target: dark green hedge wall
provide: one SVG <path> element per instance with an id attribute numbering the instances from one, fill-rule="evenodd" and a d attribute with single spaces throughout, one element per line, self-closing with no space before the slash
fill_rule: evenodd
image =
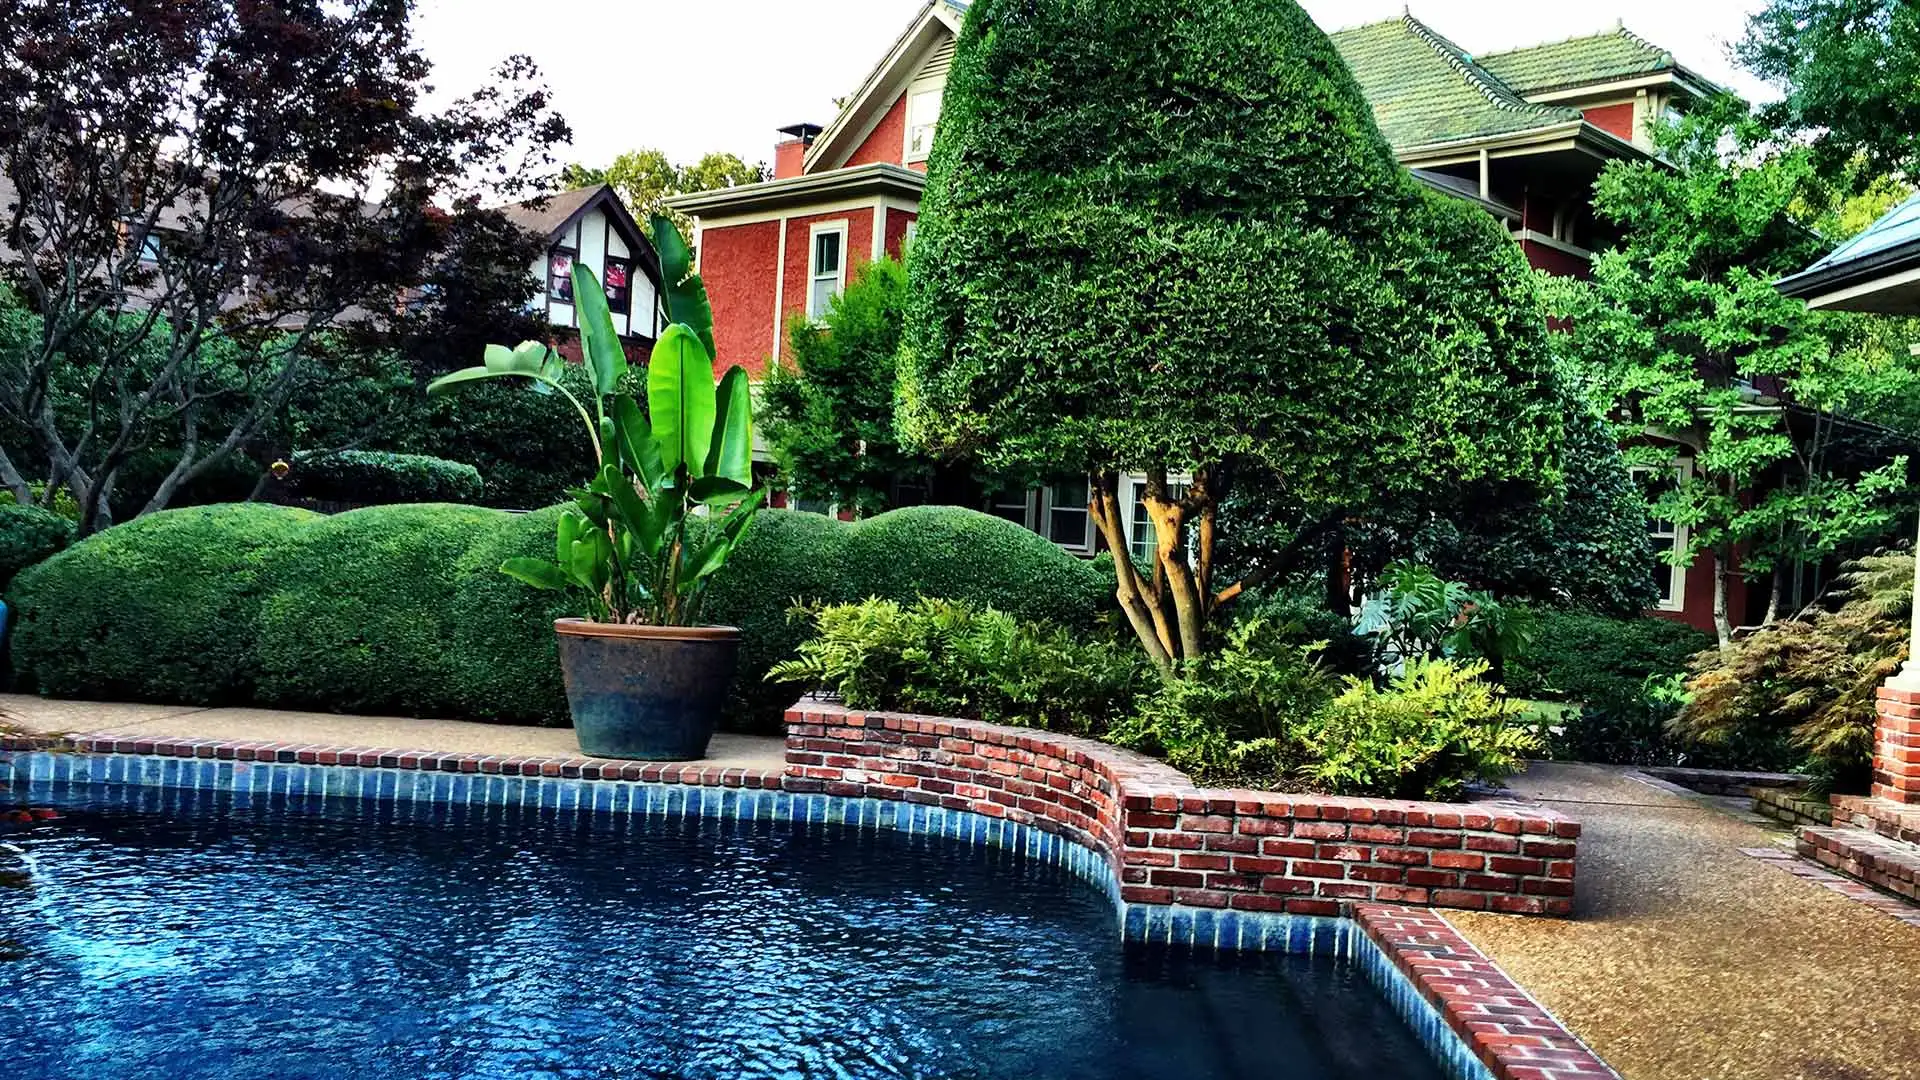
<path id="1" fill-rule="evenodd" d="M 52 695 L 205 704 L 254 703 L 281 707 L 411 715 L 442 715 L 520 723 L 565 723 L 565 706 L 550 624 L 569 612 L 563 597 L 526 588 L 497 571 L 506 557 L 550 554 L 557 508 L 521 515 L 449 503 L 373 507 L 328 517 L 266 504 L 205 507 L 160 513 L 97 534 L 21 574 L 12 595 L 19 614 L 12 660 L 19 680 Z M 1089 626 L 1108 602 L 1109 587 L 1096 568 L 1005 521 L 961 508 L 917 506 L 853 524 L 795 511 L 764 511 L 709 595 L 705 621 L 739 626 L 745 636 L 728 719 L 735 728 L 770 729 L 795 692 L 763 681 L 768 667 L 791 654 L 807 628 L 786 615 L 794 604 L 937 595 L 995 606 L 1019 616 Z"/>

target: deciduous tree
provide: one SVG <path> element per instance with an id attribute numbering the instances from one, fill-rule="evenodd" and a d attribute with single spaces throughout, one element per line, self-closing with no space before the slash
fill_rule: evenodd
<path id="1" fill-rule="evenodd" d="M 316 335 L 354 321 L 373 326 L 399 317 L 403 291 L 433 280 L 464 217 L 543 180 L 547 147 L 566 133 L 524 57 L 504 63 L 491 84 L 436 113 L 421 105 L 430 69 L 410 41 L 406 0 L 207 2 L 0 0 L 0 169 L 9 189 L 0 198 L 6 274 L 39 318 L 39 339 L 0 360 L 0 415 L 31 437 L 39 463 L 0 453 L 0 482 L 24 500 L 35 477 L 74 494 L 85 531 L 107 523 L 115 483 L 127 462 L 154 446 L 171 446 L 173 457 L 143 508 L 163 508 L 181 487 L 225 463 L 276 414 L 299 381 Z M 78 375 L 79 419 L 62 418 L 55 384 Z"/>

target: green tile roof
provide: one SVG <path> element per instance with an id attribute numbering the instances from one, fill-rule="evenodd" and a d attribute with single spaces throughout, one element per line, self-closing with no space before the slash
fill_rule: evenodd
<path id="1" fill-rule="evenodd" d="M 1481 56 L 1477 62 L 1519 94 L 1537 94 L 1570 87 L 1600 83 L 1675 70 L 1677 66 L 1671 54 L 1627 31 L 1623 26 L 1608 32 Z"/>
<path id="2" fill-rule="evenodd" d="M 1360 85 L 1385 136 L 1398 151 L 1438 143 L 1516 133 L 1563 124 L 1581 119 L 1578 109 L 1529 103 L 1464 51 L 1410 15 L 1395 19 L 1338 31 L 1329 36 Z"/>

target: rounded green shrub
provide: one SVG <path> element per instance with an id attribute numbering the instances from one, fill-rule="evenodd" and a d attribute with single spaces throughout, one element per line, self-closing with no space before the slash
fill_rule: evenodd
<path id="1" fill-rule="evenodd" d="M 1112 603 L 1111 579 L 1091 562 L 1073 556 L 1037 534 L 998 517 L 965 508 L 946 506 L 917 506 L 888 512 L 854 525 L 845 545 L 843 575 L 855 600 L 872 596 L 901 602 L 928 596 L 989 606 L 1023 620 L 1046 620 L 1077 629 L 1091 626 Z"/>
<path id="2" fill-rule="evenodd" d="M 52 695 L 207 705 L 252 702 L 254 690 L 254 633 L 262 595 L 262 572 L 279 547 L 322 519 L 308 511 L 260 504 L 236 504 L 182 509 L 152 514 L 97 534 L 20 573 L 11 592 L 17 620 L 11 649 L 15 670 L 40 691 Z"/>
<path id="3" fill-rule="evenodd" d="M 563 594 L 533 589 L 499 571 L 502 562 L 512 557 L 552 557 L 559 506 L 523 514 L 501 514 L 459 559 L 452 605 L 454 613 L 449 661 L 458 691 L 458 715 L 471 719 L 567 727 L 568 712 L 552 626 L 555 619 L 576 614 Z"/>
<path id="4" fill-rule="evenodd" d="M 1583 612 L 1543 610 L 1538 613 L 1538 632 L 1523 650 L 1506 661 L 1505 680 L 1509 691 L 1523 697 L 1576 701 L 1593 701 L 1636 695 L 1649 677 L 1677 676 L 1687 671 L 1690 657 L 1714 646 L 1714 637 L 1677 621 L 1654 617 L 1618 618 Z"/>
<path id="5" fill-rule="evenodd" d="M 37 506 L 0 505 L 0 590 L 5 590 L 17 574 L 28 567 L 40 562 L 68 546 L 74 538 L 75 528 L 73 521 L 54 512 Z"/>
<path id="6" fill-rule="evenodd" d="M 270 550 L 262 580 L 267 590 L 259 606 L 254 645 L 256 700 L 263 705 L 371 713 L 446 714 L 461 698 L 452 649 L 455 627 L 464 616 L 454 602 L 461 558 L 507 516 L 501 511 L 446 504 L 410 504 L 362 509 L 314 521 Z"/>
<path id="7" fill-rule="evenodd" d="M 482 475 L 473 465 L 426 455 L 356 450 L 347 450 L 318 455 L 295 455 L 288 479 L 289 491 L 300 497 L 326 501 L 371 505 L 400 503 L 477 502 L 483 497 Z"/>

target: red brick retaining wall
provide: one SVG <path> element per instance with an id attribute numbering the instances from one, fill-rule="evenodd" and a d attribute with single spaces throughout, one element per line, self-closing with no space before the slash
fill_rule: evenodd
<path id="1" fill-rule="evenodd" d="M 1502 802 L 1451 804 L 1200 788 L 1166 764 L 1091 740 L 969 721 L 854 711 L 830 703 L 804 701 L 788 712 L 786 789 L 919 802 L 1005 818 L 1071 836 L 1103 853 L 1120 877 L 1122 901 L 1334 916 L 1347 902 L 1362 901 L 1557 915 L 1572 913 L 1577 822 L 1548 809 Z"/>

